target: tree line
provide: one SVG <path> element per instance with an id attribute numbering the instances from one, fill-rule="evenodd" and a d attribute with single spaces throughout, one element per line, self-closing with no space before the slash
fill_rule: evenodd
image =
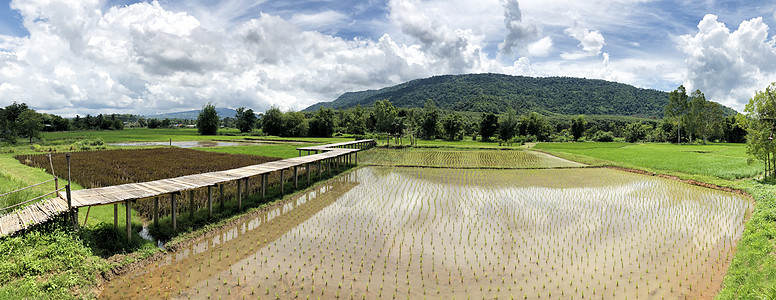
<path id="1" fill-rule="evenodd" d="M 685 87 L 681 86 L 669 94 L 670 101 L 665 108 L 666 118 L 661 120 L 618 116 L 544 115 L 534 111 L 518 111 L 509 106 L 504 114 L 453 111 L 439 108 L 434 100 L 428 98 L 421 108 L 397 107 L 389 100 L 376 101 L 372 107 L 357 106 L 345 109 L 321 108 L 313 112 L 283 111 L 274 106 L 261 114 L 256 114 L 251 108 L 239 107 L 235 116 L 218 116 L 214 105 L 207 103 L 200 112 L 197 120 L 158 119 L 116 114 L 80 117 L 68 119 L 53 115 L 36 113 L 25 104 L 13 104 L 0 110 L 0 140 L 12 142 L 21 137 L 33 139 L 39 137 L 39 131 L 90 130 L 121 130 L 126 127 L 167 128 L 180 125 L 196 125 L 200 134 L 217 134 L 219 128 L 236 128 L 245 134 L 293 137 L 329 137 L 343 134 L 382 139 L 407 140 L 411 143 L 417 139 L 476 140 L 488 142 L 517 143 L 541 141 L 558 142 L 578 141 L 675 142 L 681 143 L 697 141 L 745 142 L 747 132 L 741 117 L 724 117 L 721 106 L 706 100 L 702 92 L 696 91 L 687 96 Z"/>

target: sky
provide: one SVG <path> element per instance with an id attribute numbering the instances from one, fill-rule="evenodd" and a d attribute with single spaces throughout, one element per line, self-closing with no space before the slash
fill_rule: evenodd
<path id="1" fill-rule="evenodd" d="M 261 112 L 275 105 L 283 110 L 300 110 L 317 102 L 333 100 L 344 92 L 377 89 L 415 79 L 444 74 L 493 73 L 532 76 L 565 76 L 602 79 L 670 92 L 682 84 L 692 91 L 699 88 L 710 99 L 740 111 L 756 91 L 764 90 L 776 77 L 776 1 L 730 1 L 696 0 L 672 1 L 632 0 L 377 0 L 259 1 L 237 0 L 161 0 L 150 2 L 123 0 L 0 0 L 0 106 L 22 101 L 39 111 L 67 116 L 106 113 L 129 113 L 146 115 L 202 108 L 209 101 L 220 107 L 248 107 Z"/>

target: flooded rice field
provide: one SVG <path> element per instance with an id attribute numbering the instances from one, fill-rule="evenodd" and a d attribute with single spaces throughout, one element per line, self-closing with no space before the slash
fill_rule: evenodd
<path id="1" fill-rule="evenodd" d="M 369 165 L 392 166 L 417 166 L 459 168 L 524 168 L 528 169 L 543 168 L 564 168 L 585 166 L 582 164 L 536 151 L 516 150 L 502 150 L 498 151 L 484 150 L 444 149 L 440 148 L 430 149 L 416 149 L 412 148 L 396 149 L 385 149 L 377 148 L 364 153 L 360 162 Z"/>
<path id="2" fill-rule="evenodd" d="M 599 168 L 527 170 L 495 170 L 362 167 L 300 195 L 276 209 L 254 215 L 239 224 L 200 241 L 145 268 L 108 282 L 100 297 L 110 299 L 128 298 L 267 299 L 311 298 L 315 299 L 500 298 L 556 299 L 561 298 L 635 299 L 640 298 L 712 298 L 718 289 L 751 205 L 749 200 L 737 194 L 703 188 L 661 178 Z"/>

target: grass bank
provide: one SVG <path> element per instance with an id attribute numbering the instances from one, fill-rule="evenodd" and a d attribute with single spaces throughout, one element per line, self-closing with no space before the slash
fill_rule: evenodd
<path id="1" fill-rule="evenodd" d="M 699 145 L 602 143 L 588 143 L 539 143 L 533 148 L 561 157 L 589 164 L 614 166 L 644 170 L 649 172 L 676 176 L 685 179 L 691 179 L 742 190 L 752 196 L 755 202 L 754 210 L 737 245 L 736 253 L 732 259 L 721 290 L 718 295 L 717 299 L 776 299 L 776 224 L 776 187 L 770 184 L 764 184 L 754 178 L 762 174 L 762 166 L 758 164 L 748 165 L 745 144 L 721 144 Z"/>

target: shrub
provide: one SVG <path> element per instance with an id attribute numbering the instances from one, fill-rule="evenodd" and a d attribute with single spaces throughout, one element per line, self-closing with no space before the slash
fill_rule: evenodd
<path id="1" fill-rule="evenodd" d="M 594 133 L 592 140 L 599 142 L 612 142 L 614 141 L 614 137 L 612 132 L 608 131 L 602 131 L 600 130 Z"/>

